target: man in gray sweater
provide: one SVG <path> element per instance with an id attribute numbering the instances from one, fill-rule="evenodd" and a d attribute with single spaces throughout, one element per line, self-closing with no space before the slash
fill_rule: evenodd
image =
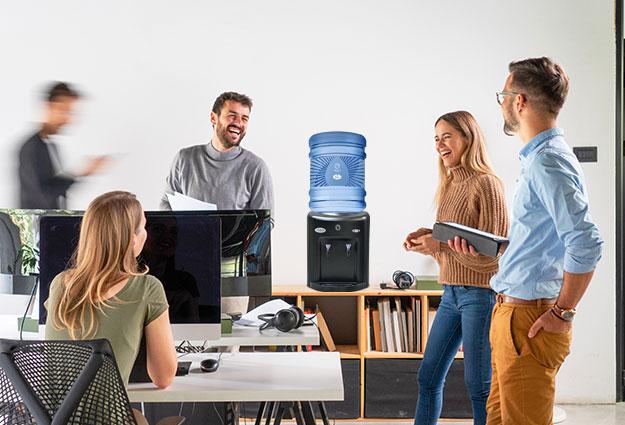
<path id="1" fill-rule="evenodd" d="M 274 205 L 272 180 L 268 168 L 262 159 L 240 146 L 246 132 L 252 105 L 252 101 L 248 96 L 233 92 L 225 92 L 216 99 L 210 117 L 214 135 L 209 143 L 185 148 L 179 151 L 175 157 L 166 181 L 166 193 L 177 192 L 199 200 L 215 204 L 219 210 L 263 209 L 273 209 Z M 165 194 L 160 203 L 161 209 L 171 209 Z"/>

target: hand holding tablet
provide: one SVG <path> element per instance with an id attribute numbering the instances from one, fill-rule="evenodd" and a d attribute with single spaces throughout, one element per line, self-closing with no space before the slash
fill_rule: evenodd
<path id="1" fill-rule="evenodd" d="M 474 255 L 481 254 L 493 257 L 497 256 L 502 248 L 508 243 L 508 239 L 486 232 L 456 223 L 450 222 L 435 222 L 433 229 L 432 237 L 436 240 L 449 243 L 449 246 L 456 251 Z"/>

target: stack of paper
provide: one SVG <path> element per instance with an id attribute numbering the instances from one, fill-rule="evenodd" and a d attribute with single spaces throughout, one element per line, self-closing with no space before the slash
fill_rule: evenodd
<path id="1" fill-rule="evenodd" d="M 287 309 L 292 306 L 281 299 L 274 299 L 263 304 L 250 311 L 242 316 L 235 324 L 247 326 L 260 326 L 266 322 L 258 319 L 258 316 L 262 314 L 274 314 L 283 309 Z"/>
<path id="2" fill-rule="evenodd" d="M 172 193 L 166 193 L 167 199 L 173 211 L 184 211 L 213 210 L 217 210 L 216 204 L 205 202 L 182 194 L 177 192 Z"/>

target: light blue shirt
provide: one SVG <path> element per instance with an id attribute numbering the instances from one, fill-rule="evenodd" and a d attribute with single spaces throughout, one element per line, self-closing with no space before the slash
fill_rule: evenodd
<path id="1" fill-rule="evenodd" d="M 562 129 L 553 128 L 536 135 L 520 152 L 521 169 L 513 201 L 509 238 L 510 242 L 499 263 L 499 271 L 490 281 L 494 291 L 526 300 L 558 297 L 562 283 L 564 271 L 577 274 L 593 271 L 601 256 L 602 240 L 589 212 L 588 199 L 581 166 L 570 148 L 565 142 Z"/>

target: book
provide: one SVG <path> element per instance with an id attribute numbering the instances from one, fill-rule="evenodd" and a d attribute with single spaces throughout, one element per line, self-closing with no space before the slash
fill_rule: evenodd
<path id="1" fill-rule="evenodd" d="M 397 352 L 394 339 L 393 324 L 390 305 L 390 302 L 388 298 L 383 298 L 382 302 L 384 317 L 383 324 L 384 322 L 384 330 L 386 337 L 386 352 Z"/>
<path id="2" fill-rule="evenodd" d="M 406 329 L 406 319 L 404 315 L 404 310 L 402 307 L 401 298 L 395 296 L 395 310 L 397 310 L 397 315 L 399 330 L 399 341 L 401 345 L 401 352 L 408 352 L 408 333 Z"/>
<path id="3" fill-rule="evenodd" d="M 383 299 L 379 298 L 377 302 L 378 304 L 378 310 L 380 322 L 380 327 L 381 343 L 382 349 L 380 350 L 386 352 L 390 350 L 388 350 L 388 344 L 386 339 L 386 335 L 384 319 L 384 312 Z"/>
<path id="4" fill-rule="evenodd" d="M 502 246 L 508 243 L 508 239 L 483 231 L 456 223 L 452 222 L 436 222 L 433 227 L 432 238 L 439 241 L 447 243 L 448 240 L 451 240 L 458 236 L 466 240 L 468 244 L 473 246 L 478 253 L 493 257 L 497 256 Z"/>
<path id="5" fill-rule="evenodd" d="M 415 276 L 416 286 L 416 290 L 443 290 L 443 286 L 438 281 L 438 276 L 424 275 Z"/>
<path id="6" fill-rule="evenodd" d="M 421 314 L 421 299 L 417 297 L 413 297 L 413 307 L 415 327 L 415 348 L 416 352 L 422 352 L 421 341 L 421 334 L 422 330 L 421 323 L 422 325 Z"/>
<path id="7" fill-rule="evenodd" d="M 396 307 L 392 305 L 391 310 L 392 322 L 393 344 L 396 352 L 403 352 L 402 346 L 400 328 L 398 312 Z"/>
<path id="8" fill-rule="evenodd" d="M 428 334 L 431 332 L 431 328 L 435 318 L 436 314 L 436 309 L 429 309 L 428 314 Z"/>
<path id="9" fill-rule="evenodd" d="M 333 340 L 326 322 L 321 312 L 317 310 L 316 320 L 317 318 L 317 325 L 322 338 L 324 344 L 328 351 L 336 351 L 336 347 Z"/>
<path id="10" fill-rule="evenodd" d="M 372 308 L 371 312 L 372 320 L 372 324 L 374 336 L 374 349 L 377 351 L 384 351 L 382 344 L 382 335 L 380 325 L 380 316 L 378 308 Z"/>
<path id="11" fill-rule="evenodd" d="M 411 301 L 406 307 L 407 328 L 408 340 L 408 352 L 416 352 L 415 338 L 414 315 L 412 305 L 415 302 Z"/>
<path id="12" fill-rule="evenodd" d="M 401 330 L 402 334 L 403 342 L 404 345 L 403 348 L 405 352 L 412 352 L 409 342 L 408 326 L 407 321 L 407 312 L 404 308 L 400 313 L 401 324 L 402 328 Z"/>

